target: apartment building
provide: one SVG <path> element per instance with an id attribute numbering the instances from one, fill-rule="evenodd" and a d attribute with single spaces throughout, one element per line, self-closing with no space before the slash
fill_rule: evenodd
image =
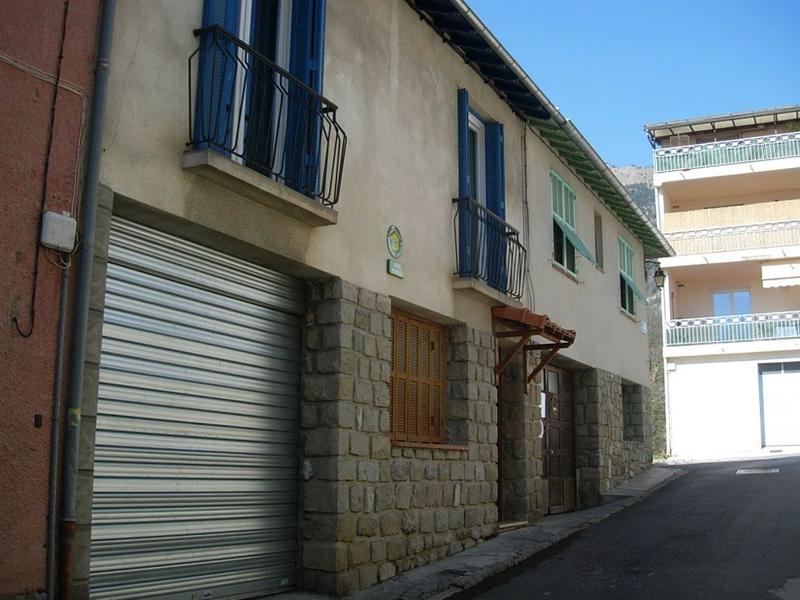
<path id="1" fill-rule="evenodd" d="M 83 246 L 93 268 L 85 295 L 89 317 L 79 401 L 68 422 L 81 436 L 62 459 L 76 477 L 76 528 L 68 556 L 60 556 L 65 594 L 96 598 L 245 598 L 299 588 L 342 596 L 479 543 L 506 526 L 522 526 L 546 514 L 595 506 L 608 489 L 650 465 L 647 332 L 644 318 L 645 260 L 671 254 L 669 244 L 632 201 L 598 155 L 461 0 L 263 0 L 126 1 L 116 3 L 93 246 Z"/>
<path id="2" fill-rule="evenodd" d="M 783 448 L 800 445 L 800 404 L 796 398 L 800 383 L 800 124 L 800 106 L 786 107 L 647 125 L 646 130 L 654 148 L 653 161 L 659 226 L 677 254 L 659 261 L 667 276 L 663 293 L 664 349 L 669 448 L 672 456 L 690 458 L 737 456 L 766 448 L 778 452 Z"/>

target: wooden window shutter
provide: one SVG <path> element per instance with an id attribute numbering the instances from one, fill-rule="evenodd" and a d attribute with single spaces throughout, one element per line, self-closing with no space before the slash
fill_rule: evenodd
<path id="1" fill-rule="evenodd" d="M 394 310 L 392 317 L 393 348 L 391 382 L 391 424 L 392 440 L 400 442 L 441 443 L 445 438 L 444 415 L 444 329 L 437 324 Z"/>

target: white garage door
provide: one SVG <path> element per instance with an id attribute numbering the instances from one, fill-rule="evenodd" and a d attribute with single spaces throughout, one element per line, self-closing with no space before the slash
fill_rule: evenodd
<path id="1" fill-rule="evenodd" d="M 769 446 L 800 445 L 800 363 L 780 363 L 774 364 L 761 365 L 760 370 L 761 374 L 764 445 Z"/>
<path id="2" fill-rule="evenodd" d="M 199 599 L 251 597 L 294 587 L 296 568 L 299 370 L 303 285 L 295 279 L 134 223 L 115 218 L 111 233 L 97 415 L 90 573 L 91 598 L 158 598 Z"/>

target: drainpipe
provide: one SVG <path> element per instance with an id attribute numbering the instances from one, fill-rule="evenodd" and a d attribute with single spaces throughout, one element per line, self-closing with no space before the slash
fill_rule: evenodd
<path id="1" fill-rule="evenodd" d="M 56 342 L 56 359 L 53 392 L 53 404 L 51 422 L 51 442 L 50 449 L 47 527 L 46 584 L 46 594 L 47 600 L 52 600 L 56 599 L 55 588 L 55 575 L 57 512 L 58 455 L 60 443 L 61 428 L 60 423 L 62 403 L 64 343 L 67 315 L 69 276 L 69 266 L 61 268 L 61 273 L 58 320 Z"/>
<path id="2" fill-rule="evenodd" d="M 89 134 L 87 165 L 82 204 L 80 258 L 73 324 L 62 482 L 61 598 L 68 600 L 71 596 L 73 569 L 73 544 L 76 528 L 79 439 L 81 419 L 81 406 L 89 311 L 91 277 L 94 255 L 94 243 L 97 207 L 97 193 L 102 147 L 102 133 L 109 76 L 113 28 L 116 0 L 104 0 L 100 29 L 92 101 L 92 110 Z"/>

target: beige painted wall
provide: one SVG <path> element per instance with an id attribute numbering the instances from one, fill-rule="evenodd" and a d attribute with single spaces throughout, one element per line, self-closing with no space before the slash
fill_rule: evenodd
<path id="1" fill-rule="evenodd" d="M 624 226 L 537 136 L 529 132 L 527 139 L 528 165 L 528 198 L 531 216 L 531 236 L 529 255 L 535 294 L 534 310 L 547 314 L 561 325 L 577 331 L 576 343 L 562 354 L 585 364 L 602 368 L 637 383 L 648 384 L 648 337 L 641 332 L 640 324 L 620 312 L 618 256 L 618 236 L 622 235 L 633 248 L 636 280 L 639 289 L 645 290 L 642 246 Z M 602 216 L 603 228 L 604 269 L 600 270 L 579 254 L 577 261 L 577 282 L 552 266 L 552 211 L 550 181 L 550 170 L 556 171 L 576 192 L 576 208 L 575 225 L 580 238 L 594 252 L 595 247 L 594 220 L 595 210 Z M 637 322 L 645 316 L 645 307 L 637 298 L 636 303 Z"/>
<path id="2" fill-rule="evenodd" d="M 468 88 L 472 102 L 488 116 L 504 122 L 510 133 L 506 142 L 507 157 L 519 157 L 518 121 L 504 102 L 402 2 L 337 1 L 328 3 L 324 94 L 339 105 L 338 119 L 348 134 L 348 151 L 336 226 L 312 229 L 181 169 L 180 160 L 188 135 L 186 85 L 186 60 L 197 44 L 191 30 L 201 24 L 202 1 L 175 3 L 164 0 L 150 3 L 146 12 L 137 1 L 119 2 L 101 182 L 124 196 L 239 239 L 274 254 L 449 317 L 458 318 L 483 329 L 490 327 L 487 308 L 450 287 L 455 258 L 452 237 L 453 209 L 451 199 L 457 195 L 456 95 L 459 87 Z M 399 280 L 386 274 L 386 229 L 395 223 L 404 234 L 407 279 Z M 508 159 L 506 170 L 508 219 L 520 223 L 520 160 Z"/>
<path id="3" fill-rule="evenodd" d="M 749 289 L 751 293 L 751 305 L 754 313 L 789 311 L 800 309 L 800 287 L 763 288 L 761 280 L 761 263 L 756 261 L 729 263 L 710 266 L 687 267 L 670 269 L 670 290 L 672 295 L 673 319 L 709 316 L 713 315 L 712 298 L 712 291 L 739 289 Z"/>
<path id="4" fill-rule="evenodd" d="M 793 362 L 800 359 L 800 354 L 795 350 L 787 352 L 764 352 L 752 354 L 691 357 L 670 359 L 671 365 L 667 367 L 670 444 L 673 457 L 697 459 L 728 456 L 732 457 L 761 449 L 761 412 L 759 396 L 759 364 L 778 362 Z"/>
<path id="5" fill-rule="evenodd" d="M 438 315 L 442 320 L 455 319 L 484 330 L 490 327 L 488 306 L 451 287 L 454 259 L 452 198 L 457 195 L 457 89 L 467 88 L 471 103 L 485 116 L 505 123 L 506 219 L 522 232 L 523 196 L 522 125 L 509 108 L 407 4 L 399 0 L 336 0 L 327 4 L 324 94 L 339 106 L 338 119 L 349 136 L 337 225 L 312 229 L 181 169 L 181 155 L 188 137 L 186 59 L 198 46 L 191 30 L 201 24 L 202 0 L 150 0 L 147 11 L 135 0 L 123 0 L 118 4 L 101 181 L 120 195 L 260 248 L 265 256 L 337 276 Z M 565 354 L 586 364 L 600 367 L 642 384 L 647 382 L 647 339 L 637 324 L 619 313 L 616 236 L 622 232 L 635 249 L 638 266 L 642 259 L 641 246 L 536 136 L 527 133 L 528 183 L 532 238 L 529 249 L 536 299 L 524 298 L 527 305 L 578 331 L 578 342 Z M 555 168 L 578 193 L 576 225 L 583 240 L 594 248 L 593 211 L 598 208 L 604 219 L 605 274 L 579 258 L 578 284 L 551 268 L 552 238 L 549 168 Z M 404 234 L 406 280 L 386 275 L 386 229 L 394 223 Z M 636 269 L 640 288 L 645 288 L 641 269 Z"/>

